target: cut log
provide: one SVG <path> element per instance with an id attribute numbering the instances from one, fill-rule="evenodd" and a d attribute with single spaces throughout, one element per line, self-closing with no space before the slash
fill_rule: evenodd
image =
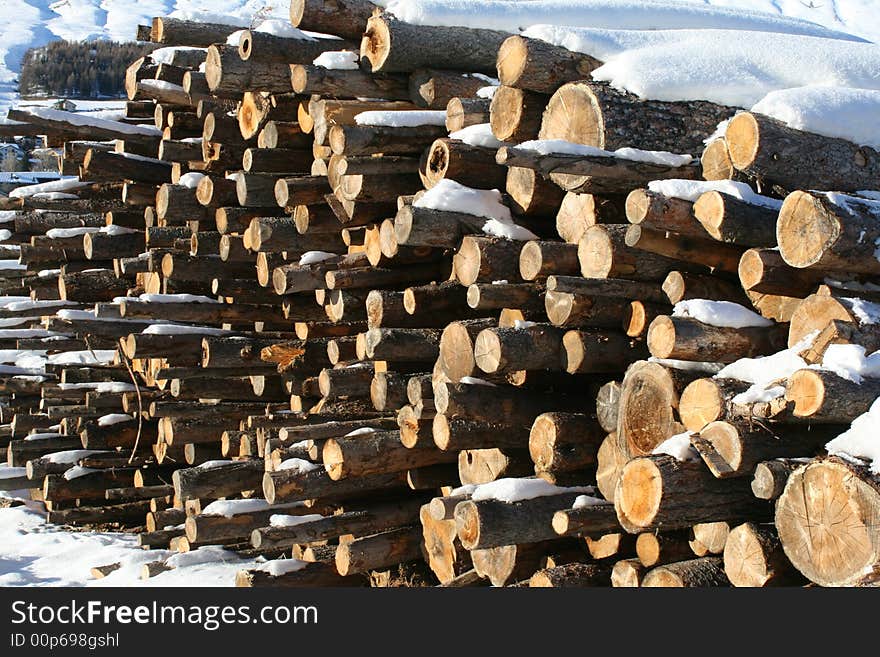
<path id="1" fill-rule="evenodd" d="M 398 20 L 388 13 L 378 13 L 368 18 L 361 45 L 361 57 L 368 61 L 373 72 L 410 72 L 423 68 L 430 68 L 440 62 L 448 70 L 494 74 L 498 49 L 509 34 L 500 31 L 459 27 L 445 27 L 408 24 Z"/>
<path id="2" fill-rule="evenodd" d="M 529 579 L 529 588 L 578 588 L 611 585 L 611 570 L 608 565 L 598 564 L 573 563 L 541 570 L 537 572 Z"/>
<path id="3" fill-rule="evenodd" d="M 438 139 L 431 145 L 427 158 L 427 164 L 425 172 L 426 182 L 433 186 L 443 179 L 450 179 L 467 186 L 483 188 L 500 188 L 505 184 L 507 171 L 495 162 L 495 150 L 487 147 L 471 145 L 455 139 Z"/>
<path id="4" fill-rule="evenodd" d="M 421 542 L 422 534 L 420 526 L 397 529 L 382 533 L 355 539 L 350 542 L 338 545 L 335 559 L 337 571 L 344 576 L 383 568 L 407 561 L 419 558 L 421 554 Z"/>
<path id="5" fill-rule="evenodd" d="M 424 69 L 413 72 L 409 78 L 409 97 L 416 106 L 439 110 L 445 110 L 449 101 L 454 98 L 475 96 L 477 91 L 487 85 L 486 80 L 477 76 L 442 70 L 430 69 Z"/>
<path id="6" fill-rule="evenodd" d="M 520 36 L 510 36 L 500 45 L 496 65 L 498 77 L 501 84 L 550 95 L 566 82 L 588 78 L 590 73 L 602 63 L 586 54 L 574 52 L 562 47 L 553 45 L 544 41 Z"/>
<path id="7" fill-rule="evenodd" d="M 731 583 L 737 587 L 761 587 L 795 585 L 802 585 L 805 581 L 785 555 L 776 531 L 772 525 L 761 525 L 753 523 L 745 523 L 732 529 L 726 542 L 723 555 L 725 572 Z"/>
<path id="8" fill-rule="evenodd" d="M 547 103 L 547 96 L 511 86 L 499 86 L 495 91 L 491 100 L 490 109 L 490 123 L 493 135 L 500 141 L 505 142 L 518 143 L 535 139 L 540 129 L 542 112 Z"/>
<path id="9" fill-rule="evenodd" d="M 439 463 L 447 463 L 455 461 L 456 455 L 439 450 L 432 444 L 421 445 L 411 448 L 405 447 L 400 441 L 399 432 L 385 431 L 347 438 L 329 439 L 324 445 L 322 459 L 325 468 L 331 479 L 338 480 L 350 477 L 362 477 L 368 475 L 402 472 L 411 469 Z"/>
<path id="10" fill-rule="evenodd" d="M 626 231 L 625 242 L 628 247 L 650 252 L 665 257 L 695 265 L 701 265 L 717 272 L 737 273 L 743 249 L 736 246 L 654 230 L 637 225 L 631 225 Z"/>
<path id="11" fill-rule="evenodd" d="M 722 559 L 718 557 L 706 557 L 669 564 L 655 568 L 645 575 L 642 582 L 642 587 L 698 588 L 720 586 L 729 586 L 730 583 L 725 573 Z"/>
<path id="12" fill-rule="evenodd" d="M 810 189 L 851 191 L 873 188 L 880 173 L 880 154 L 870 147 L 857 145 L 847 140 L 796 130 L 773 118 L 755 113 L 743 112 L 730 119 L 725 132 L 725 138 L 733 164 L 737 169 L 768 183 L 777 184 L 786 189 Z"/>
<path id="13" fill-rule="evenodd" d="M 577 495 L 573 493 L 562 493 L 513 502 L 507 502 L 491 499 L 476 501 L 463 501 L 456 506 L 455 518 L 458 535 L 464 547 L 470 550 L 549 540 L 557 536 L 552 521 L 556 512 L 570 507 Z"/>
<path id="14" fill-rule="evenodd" d="M 552 96 L 543 117 L 540 139 L 560 139 L 611 150 L 636 144 L 642 149 L 667 151 L 677 153 L 697 153 L 702 151 L 704 139 L 713 133 L 718 123 L 730 117 L 735 112 L 732 108 L 703 101 L 675 102 L 642 100 L 634 95 L 616 90 L 607 83 L 580 81 L 563 85 Z"/>
<path id="15" fill-rule="evenodd" d="M 708 234 L 716 240 L 743 246 L 772 248 L 776 246 L 776 221 L 779 214 L 774 209 L 745 202 L 730 195 L 716 191 L 710 191 L 702 194 L 693 205 L 693 213 Z"/>
<path id="16" fill-rule="evenodd" d="M 647 344 L 652 356 L 657 358 L 709 362 L 730 363 L 742 358 L 750 358 L 775 353 L 783 348 L 786 335 L 784 326 L 734 328 L 713 326 L 691 318 L 660 315 L 650 325 L 647 335 Z"/>
<path id="17" fill-rule="evenodd" d="M 586 229 L 578 245 L 578 252 L 582 275 L 586 278 L 619 278 L 646 281 L 662 282 L 670 271 L 682 269 L 694 269 L 706 271 L 702 266 L 691 267 L 678 260 L 628 246 L 626 240 L 628 227 L 620 225 L 594 225 Z"/>
<path id="18" fill-rule="evenodd" d="M 525 328 L 508 328 L 486 329 L 479 333 L 474 343 L 474 356 L 477 366 L 483 371 L 489 373 L 532 369 L 549 370 L 561 369 L 560 352 L 563 333 L 561 329 L 545 325 L 536 325 Z"/>
<path id="19" fill-rule="evenodd" d="M 635 457 L 623 467 L 615 496 L 615 506 L 620 525 L 631 533 L 661 529 L 665 531 L 690 527 L 695 524 L 724 520 L 751 519 L 766 516 L 770 511 L 764 502 L 753 497 L 747 481 L 741 478 L 715 479 L 701 462 L 688 461 L 680 462 L 671 456 Z"/>
<path id="20" fill-rule="evenodd" d="M 770 500 L 776 500 L 782 493 L 789 477 L 793 472 L 807 463 L 809 459 L 799 458 L 781 458 L 760 463 L 756 466 L 751 486 L 753 494 L 759 499 Z"/>
<path id="21" fill-rule="evenodd" d="M 794 403 L 793 412 L 795 416 L 807 418 L 812 422 L 829 423 L 849 423 L 858 416 L 868 411 L 876 398 L 880 396 L 880 382 L 868 378 L 858 383 L 845 379 L 830 371 L 803 369 L 793 373 L 786 382 L 785 399 Z"/>
<path id="22" fill-rule="evenodd" d="M 835 203 L 826 196 L 817 192 L 795 191 L 787 196 L 780 211 L 776 231 L 781 256 L 788 265 L 798 268 L 814 267 L 820 269 L 845 271 L 851 274 L 880 274 L 880 263 L 875 256 L 876 241 L 880 239 L 880 231 L 877 227 L 876 202 L 845 196 L 840 197 L 842 202 Z M 880 154 L 876 160 L 880 168 Z"/>
<path id="23" fill-rule="evenodd" d="M 471 572 L 472 565 L 470 552 L 463 548 L 457 536 L 454 519 L 435 519 L 428 510 L 428 505 L 423 505 L 420 511 L 420 518 L 422 526 L 422 551 L 429 566 L 441 583 L 449 583 L 465 572 Z"/>
<path id="24" fill-rule="evenodd" d="M 482 98 L 452 98 L 447 105 L 446 129 L 451 133 L 472 125 L 489 123 L 491 100 Z"/>
<path id="25" fill-rule="evenodd" d="M 368 0 L 292 0 L 290 4 L 290 20 L 293 26 L 305 30 L 328 34 L 335 34 L 347 39 L 357 40 L 361 37 L 366 23 L 377 6 Z"/>
<path id="26" fill-rule="evenodd" d="M 879 492 L 877 478 L 861 467 L 837 458 L 829 458 L 811 462 L 792 473 L 782 495 L 777 501 L 775 523 L 785 554 L 794 566 L 811 581 L 822 586 L 850 586 L 873 582 L 876 578 L 878 555 L 878 509 L 877 497 Z"/>

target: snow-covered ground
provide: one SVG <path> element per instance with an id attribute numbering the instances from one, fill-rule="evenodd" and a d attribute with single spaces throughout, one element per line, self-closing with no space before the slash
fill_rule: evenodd
<path id="1" fill-rule="evenodd" d="M 135 534 L 83 531 L 68 531 L 45 522 L 45 512 L 40 503 L 28 502 L 23 506 L 0 509 L 0 586 L 233 586 L 237 570 L 257 565 L 256 561 L 239 559 L 233 552 L 214 547 L 190 553 L 183 560 L 188 563 L 145 580 L 139 579 L 141 567 L 145 563 L 166 559 L 174 554 L 166 550 L 145 550 L 139 547 Z M 104 578 L 96 579 L 90 574 L 91 567 L 120 563 L 120 568 Z M 15 494 L 0 493 L 0 497 L 15 497 Z M 196 563 L 203 555 L 207 563 Z"/>
<path id="2" fill-rule="evenodd" d="M 1 0 L 0 5 L 0 120 L 4 119 L 8 108 L 17 100 L 16 79 L 25 50 L 59 39 L 78 40 L 99 38 L 123 41 L 133 39 L 138 24 L 148 24 L 152 17 L 177 12 L 183 16 L 198 13 L 233 16 L 245 21 L 272 16 L 286 19 L 289 5 L 288 0 Z M 877 0 L 663 0 L 664 4 L 680 2 L 804 19 L 837 31 L 847 32 L 880 43 L 880 22 L 877 18 Z M 480 17 L 489 21 L 506 19 L 511 11 L 501 2 L 479 2 L 472 0 L 447 0 L 444 16 Z M 415 20 L 424 15 L 424 0 L 380 0 L 379 4 L 398 10 L 402 16 Z M 555 0 L 554 5 L 576 4 L 577 0 Z M 576 16 L 578 12 L 560 11 L 561 16 Z M 609 20 L 614 21 L 614 11 L 604 11 Z M 652 0 L 638 0 L 638 4 L 649 5 Z M 518 4 L 540 6 L 539 1 Z M 636 0 L 627 0 L 628 5 L 634 4 Z M 529 25 L 517 25 L 524 29 Z"/>

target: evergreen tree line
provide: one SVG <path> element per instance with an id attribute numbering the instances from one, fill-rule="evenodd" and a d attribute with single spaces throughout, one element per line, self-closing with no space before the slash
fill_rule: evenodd
<path id="1" fill-rule="evenodd" d="M 84 99 L 91 98 L 120 97 L 125 95 L 124 84 L 125 70 L 133 61 L 154 49 L 154 45 L 135 42 L 90 41 L 76 42 L 59 40 L 42 47 L 29 49 L 24 57 L 19 78 L 19 91 L 22 96 L 59 96 Z"/>

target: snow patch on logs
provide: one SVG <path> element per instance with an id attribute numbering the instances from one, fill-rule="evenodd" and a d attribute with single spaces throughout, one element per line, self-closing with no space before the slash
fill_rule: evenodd
<path id="1" fill-rule="evenodd" d="M 112 413 L 99 417 L 97 421 L 98 426 L 105 427 L 135 419 L 131 415 L 116 413 Z"/>
<path id="2" fill-rule="evenodd" d="M 192 189 L 197 188 L 202 179 L 205 178 L 205 175 L 197 172 L 189 172 L 179 177 L 177 184 Z"/>
<path id="3" fill-rule="evenodd" d="M 100 469 L 90 468 L 80 466 L 76 466 L 64 472 L 63 478 L 68 481 L 101 471 Z"/>
<path id="4" fill-rule="evenodd" d="M 0 480 L 4 479 L 8 479 L 26 477 L 26 467 L 13 467 L 5 465 L 0 465 Z"/>
<path id="5" fill-rule="evenodd" d="M 750 204 L 762 206 L 778 211 L 782 206 L 782 201 L 757 194 L 747 184 L 728 180 L 706 181 L 700 181 L 677 179 L 668 179 L 648 182 L 648 190 L 664 196 L 695 202 L 704 192 L 716 191 L 733 196 L 738 199 Z"/>
<path id="6" fill-rule="evenodd" d="M 192 334 L 215 335 L 225 335 L 231 332 L 227 330 L 212 327 L 163 323 L 154 323 L 142 330 L 140 334 L 149 335 L 173 335 Z"/>
<path id="7" fill-rule="evenodd" d="M 323 519 L 324 516 L 317 514 L 295 515 L 291 515 L 275 514 L 270 517 L 270 526 L 275 527 L 291 527 Z"/>
<path id="8" fill-rule="evenodd" d="M 673 307 L 672 317 L 689 317 L 711 326 L 736 328 L 773 326 L 774 322 L 765 318 L 741 305 L 730 301 L 715 301 L 704 299 L 692 299 L 679 302 Z"/>
<path id="9" fill-rule="evenodd" d="M 475 124 L 450 133 L 449 138 L 459 140 L 472 146 L 479 146 L 496 149 L 506 145 L 506 143 L 499 140 L 493 135 L 490 123 L 484 123 L 480 124 Z"/>
<path id="10" fill-rule="evenodd" d="M 276 505 L 270 505 L 265 499 L 253 498 L 246 499 L 222 500 L 215 500 L 203 508 L 201 512 L 204 515 L 219 515 L 230 518 L 240 514 L 256 512 L 272 509 L 281 509 L 302 506 L 302 502 L 298 502 Z"/>
<path id="11" fill-rule="evenodd" d="M 49 364 L 58 365 L 89 365 L 108 364 L 114 361 L 116 350 L 85 350 L 83 351 L 72 351 L 51 355 L 47 359 Z"/>
<path id="12" fill-rule="evenodd" d="M 321 465 L 299 458 L 291 458 L 281 462 L 277 468 L 277 470 L 289 470 L 299 474 L 304 474 L 321 468 Z"/>
<path id="13" fill-rule="evenodd" d="M 355 52 L 342 50 L 344 51 L 326 51 L 313 60 L 313 65 L 335 70 L 355 70 L 359 69 L 359 54 Z"/>
<path id="14" fill-rule="evenodd" d="M 336 254 L 323 251 L 308 251 L 300 256 L 298 263 L 300 265 L 307 265 L 321 262 L 336 256 Z"/>
<path id="15" fill-rule="evenodd" d="M 150 59 L 157 64 L 172 64 L 176 54 L 183 51 L 190 52 L 194 52 L 198 51 L 202 53 L 206 53 L 206 49 L 202 48 L 185 47 L 181 46 L 177 46 L 173 47 L 165 47 L 156 49 L 149 54 Z"/>
<path id="16" fill-rule="evenodd" d="M 872 404 L 868 412 L 861 415 L 854 419 L 849 429 L 826 444 L 826 449 L 829 454 L 869 461 L 871 473 L 880 475 L 880 398 Z"/>
<path id="17" fill-rule="evenodd" d="M 832 344 L 826 348 L 821 365 L 821 369 L 829 370 L 841 377 L 860 384 L 863 378 L 880 378 L 880 350 L 866 356 L 865 346 L 853 344 Z"/>
<path id="18" fill-rule="evenodd" d="M 880 91 L 873 89 L 860 89 L 843 87 L 808 86 L 799 88 L 785 89 L 771 92 L 752 107 L 751 111 L 773 117 L 793 128 L 826 136 L 845 139 L 857 144 L 880 150 Z"/>
<path id="19" fill-rule="evenodd" d="M 265 572 L 274 577 L 280 577 L 286 574 L 298 571 L 307 566 L 308 562 L 303 561 L 291 558 L 292 559 L 274 559 L 261 564 L 256 565 L 253 569 Z"/>
<path id="20" fill-rule="evenodd" d="M 483 190 L 470 188 L 452 180 L 444 178 L 413 203 L 413 207 L 421 207 L 430 209 L 456 212 L 498 220 L 502 222 L 512 222 L 512 217 L 509 208 L 502 203 L 502 194 L 497 190 Z"/>
<path id="21" fill-rule="evenodd" d="M 64 177 L 57 180 L 19 187 L 9 192 L 8 196 L 11 198 L 27 198 L 39 193 L 48 192 L 61 192 L 74 190 L 82 188 L 90 183 L 80 181 L 77 177 Z M 4 211 L 3 221 L 13 221 L 16 215 L 15 211 Z"/>
<path id="22" fill-rule="evenodd" d="M 492 482 L 478 485 L 472 492 L 472 501 L 495 500 L 510 503 L 533 498 L 570 493 L 578 493 L 591 494 L 595 490 L 592 486 L 580 487 L 564 487 L 556 486 L 542 479 L 522 478 L 503 478 Z"/>
<path id="23" fill-rule="evenodd" d="M 354 117 L 357 125 L 368 126 L 382 126 L 396 128 L 429 125 L 445 126 L 447 112 L 431 110 L 397 111 L 371 110 L 359 113 Z"/>
<path id="24" fill-rule="evenodd" d="M 524 142 L 518 145 L 517 148 L 532 151 L 542 155 L 562 154 L 589 157 L 614 157 L 627 160 L 673 167 L 685 166 L 693 161 L 693 157 L 688 154 L 677 154 L 664 151 L 656 151 L 644 150 L 628 147 L 619 148 L 612 152 L 597 147 L 556 139 L 549 140 L 536 140 Z"/>
<path id="25" fill-rule="evenodd" d="M 658 455 L 669 455 L 679 461 L 698 461 L 700 456 L 690 443 L 690 432 L 684 432 L 670 437 L 655 447 L 651 454 Z"/>

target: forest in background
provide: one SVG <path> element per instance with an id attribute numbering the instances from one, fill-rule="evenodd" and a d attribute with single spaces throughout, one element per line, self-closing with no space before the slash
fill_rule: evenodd
<path id="1" fill-rule="evenodd" d="M 42 47 L 29 49 L 23 58 L 19 80 L 19 92 L 22 97 L 64 97 L 78 99 L 93 99 L 125 96 L 124 85 L 125 70 L 131 62 L 154 49 L 156 45 L 134 42 L 90 41 L 78 42 L 59 40 Z"/>

